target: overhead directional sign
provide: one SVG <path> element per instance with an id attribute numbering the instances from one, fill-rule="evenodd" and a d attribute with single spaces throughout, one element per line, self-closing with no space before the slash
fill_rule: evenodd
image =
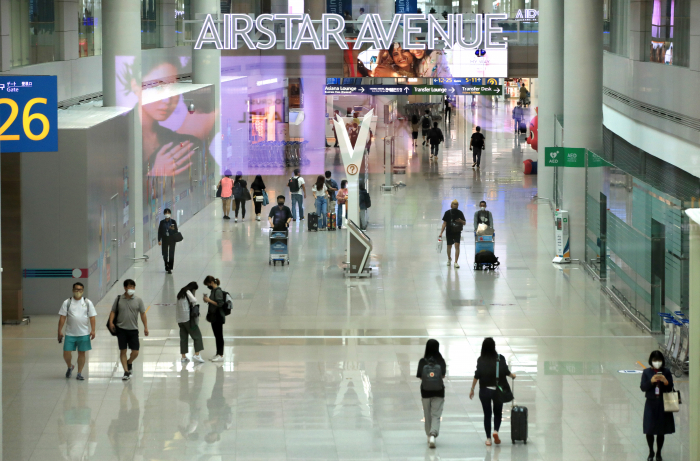
<path id="1" fill-rule="evenodd" d="M 397 95 L 401 94 L 406 95 L 502 95 L 502 86 L 498 85 L 476 85 L 472 86 L 466 85 L 361 85 L 325 85 L 324 90 L 326 95 L 360 94 L 377 95 L 386 95 L 390 94 Z"/>

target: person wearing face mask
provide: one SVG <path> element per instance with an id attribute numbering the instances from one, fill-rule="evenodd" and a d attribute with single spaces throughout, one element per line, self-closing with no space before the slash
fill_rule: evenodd
<path id="1" fill-rule="evenodd" d="M 84 290 L 84 285 L 77 281 L 73 286 L 73 296 L 64 301 L 59 311 L 58 338 L 59 344 L 65 340 L 63 347 L 63 356 L 67 365 L 66 378 L 70 378 L 74 367 L 72 363 L 72 351 L 78 350 L 78 367 L 77 380 L 84 380 L 82 373 L 86 360 L 86 352 L 91 350 L 91 340 L 95 338 L 95 323 L 96 311 L 92 302 L 83 296 Z M 65 324 L 65 336 L 62 332 Z"/>
<path id="2" fill-rule="evenodd" d="M 149 335 L 145 306 L 141 298 L 135 296 L 135 292 L 136 284 L 132 279 L 126 279 L 123 284 L 125 290 L 124 294 L 118 296 L 112 306 L 108 322 L 108 326 L 111 331 L 116 332 L 120 354 L 120 360 L 123 367 L 124 373 L 122 380 L 126 381 L 131 379 L 132 369 L 132 364 L 139 354 L 140 344 L 139 338 L 138 321 L 139 315 L 143 323 L 145 336 Z M 131 350 L 131 355 L 127 358 L 127 348 Z"/>
<path id="3" fill-rule="evenodd" d="M 210 296 L 203 295 L 203 301 L 209 305 L 215 307 L 213 315 L 207 314 L 207 319 L 210 323 L 215 337 L 216 349 L 216 355 L 210 360 L 213 362 L 219 362 L 224 361 L 224 348 L 223 325 L 225 322 L 225 316 L 221 309 L 226 302 L 224 293 L 220 286 L 220 280 L 210 275 L 208 275 L 203 282 L 206 287 L 210 289 Z M 212 309 L 207 310 L 212 311 Z"/>
<path id="4" fill-rule="evenodd" d="M 164 211 L 164 219 L 160 221 L 158 232 L 158 245 L 162 246 L 162 254 L 165 266 L 165 269 L 168 274 L 172 274 L 172 270 L 174 266 L 174 257 L 176 242 L 174 237 L 178 230 L 177 224 L 175 220 L 171 218 L 171 210 L 167 207 Z"/>
<path id="5" fill-rule="evenodd" d="M 474 232 L 477 232 L 480 224 L 485 224 L 487 229 L 491 229 L 491 235 L 494 227 L 494 222 L 493 217 L 491 212 L 486 209 L 486 202 L 481 200 L 480 205 L 480 209 L 474 213 Z"/>
<path id="6" fill-rule="evenodd" d="M 665 435 L 675 433 L 675 424 L 673 412 L 664 412 L 663 394 L 672 392 L 674 388 L 672 372 L 665 365 L 665 357 L 659 350 L 655 350 L 650 355 L 648 362 L 651 368 L 646 368 L 642 373 L 640 389 L 645 393 L 646 399 L 643 418 L 643 431 L 646 436 L 649 449 L 648 461 L 654 461 L 654 455 L 656 461 L 662 461 L 661 453 L 664 443 Z M 654 453 L 654 436 L 656 436 L 657 449 Z"/>
<path id="7" fill-rule="evenodd" d="M 276 231 L 286 231 L 293 218 L 291 210 L 285 204 L 285 199 L 284 195 L 279 195 L 277 198 L 277 206 L 271 208 L 268 218 L 270 226 Z"/>

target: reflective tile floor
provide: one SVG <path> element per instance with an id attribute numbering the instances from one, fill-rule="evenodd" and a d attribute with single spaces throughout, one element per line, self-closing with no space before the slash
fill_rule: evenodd
<path id="1" fill-rule="evenodd" d="M 222 220 L 218 201 L 180 228 L 186 238 L 177 248 L 174 275 L 165 275 L 158 251 L 151 252 L 151 261 L 128 271 L 148 309 L 150 336 L 143 339 L 131 382 L 122 383 L 116 342 L 103 327 L 110 303 L 120 291 L 120 282 L 98 306 L 98 333 L 83 382 L 65 379 L 60 346 L 55 343 L 56 317 L 34 317 L 28 327 L 3 327 L 3 452 L 5 460 L 367 460 L 442 460 L 615 461 L 647 459 L 642 425 L 643 399 L 639 374 L 622 374 L 619 370 L 639 370 L 657 343 L 626 320 L 601 294 L 597 283 L 578 266 L 555 267 L 551 262 L 552 231 L 536 225 L 549 211 L 549 205 L 536 203 L 536 177 L 522 176 L 522 160 L 535 154 L 511 134 L 510 108 L 477 109 L 468 114 L 468 132 L 476 121 L 485 128 L 487 148 L 479 171 L 461 153 L 463 120 L 457 113 L 437 162 L 429 162 L 424 147 L 412 152 L 405 127 L 400 125 L 397 162 L 407 166 L 407 174 L 396 178 L 408 185 L 385 195 L 377 188 L 383 181 L 378 139 L 372 152 L 370 235 L 374 243 L 371 280 L 344 280 L 341 269 L 346 231 L 310 233 L 297 221 L 291 232 L 291 266 L 268 266 L 268 240 L 264 222 Z M 219 278 L 235 299 L 233 314 L 227 318 L 225 362 L 181 366 L 174 309 L 175 293 L 190 280 L 201 282 L 208 273 Z M 486 448 L 481 404 L 467 397 L 483 337 L 492 336 L 518 376 L 514 391 L 518 404 L 529 407 L 529 443 L 510 444 L 510 406 L 505 410 L 501 446 Z M 446 266 L 446 256 L 435 251 L 442 213 L 455 197 L 469 221 L 480 200 L 485 199 L 496 220 L 496 252 L 502 264 L 498 272 L 476 273 L 472 270 L 474 247 L 470 233 L 464 235 L 460 270 Z M 427 448 L 416 367 L 429 337 L 439 339 L 448 369 L 445 409 L 436 449 Z M 676 419 L 677 433 L 666 438 L 666 460 L 687 460 L 688 416 L 684 407 Z M 336 150 L 327 148 L 326 165 L 341 179 L 342 167 Z M 214 342 L 209 325 L 202 321 L 206 357 L 213 356 Z M 284 189 L 284 178 L 264 177 L 272 197 Z M 678 385 L 687 397 L 687 376 Z M 302 172 L 309 181 L 320 172 Z"/>

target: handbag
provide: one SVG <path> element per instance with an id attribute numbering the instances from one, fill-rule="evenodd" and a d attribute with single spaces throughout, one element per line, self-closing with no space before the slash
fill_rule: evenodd
<path id="1" fill-rule="evenodd" d="M 180 232 L 178 231 L 172 234 L 171 238 L 173 242 L 180 242 L 184 240 L 184 238 Z"/>
<path id="2" fill-rule="evenodd" d="M 108 330 L 112 336 L 117 336 L 117 329 L 116 324 L 118 316 L 118 305 L 121 295 L 118 295 L 118 296 L 116 301 L 117 309 L 114 313 L 113 323 L 115 326 L 115 328 L 113 332 L 109 327 L 109 315 L 107 321 L 106 326 Z"/>
<path id="3" fill-rule="evenodd" d="M 673 390 L 667 393 L 663 393 L 663 397 L 664 409 L 665 412 L 673 412 L 671 413 L 679 412 L 681 403 L 680 392 Z"/>
<path id="4" fill-rule="evenodd" d="M 220 181 L 217 188 L 215 197 L 217 198 L 221 198 L 222 188 L 221 182 Z"/>
<path id="5" fill-rule="evenodd" d="M 262 192 L 262 196 L 263 198 L 262 202 L 262 206 L 267 206 L 269 203 L 269 198 L 267 193 L 263 188 Z"/>
<path id="6" fill-rule="evenodd" d="M 507 379 L 500 383 L 500 375 L 499 371 L 500 363 L 500 354 L 497 362 L 496 373 L 496 378 L 497 382 L 496 391 L 497 397 L 500 402 L 505 403 L 511 402 L 514 398 L 512 391 L 507 381 Z"/>

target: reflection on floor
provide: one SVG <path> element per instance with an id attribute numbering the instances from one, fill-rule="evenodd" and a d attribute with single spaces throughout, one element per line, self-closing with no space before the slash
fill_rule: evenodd
<path id="1" fill-rule="evenodd" d="M 468 132 L 476 122 L 484 126 L 487 144 L 480 171 L 462 154 L 464 121 L 457 112 L 437 162 L 428 162 L 428 150 L 419 145 L 413 153 L 405 126 L 396 128 L 399 144 L 397 162 L 406 165 L 405 187 L 385 195 L 377 188 L 383 181 L 380 139 L 374 139 L 369 233 L 374 243 L 374 278 L 348 281 L 342 277 L 345 231 L 308 233 L 304 221 L 294 223 L 290 238 L 291 266 L 271 267 L 267 265 L 268 243 L 264 220 L 223 221 L 218 201 L 181 228 L 186 240 L 178 245 L 174 275 L 166 275 L 156 251 L 149 262 L 129 272 L 148 310 L 150 336 L 145 339 L 130 382 L 122 383 L 115 340 L 101 327 L 89 358 L 85 382 L 65 380 L 60 348 L 55 342 L 56 317 L 35 317 L 28 327 L 3 327 L 3 452 L 6 460 L 224 460 L 245 459 L 548 460 L 644 460 L 647 451 L 642 429 L 643 398 L 637 374 L 621 374 L 618 370 L 639 370 L 656 343 L 623 318 L 579 266 L 553 267 L 548 242 L 537 231 L 536 177 L 522 176 L 522 160 L 535 154 L 511 133 L 510 108 L 477 109 L 468 113 Z M 227 318 L 225 363 L 181 364 L 174 308 L 176 291 L 193 279 L 199 283 L 212 273 L 235 298 L 233 314 Z M 499 447 L 485 448 L 481 405 L 467 396 L 484 336 L 492 336 L 518 376 L 515 392 L 517 403 L 529 407 L 528 445 L 510 443 L 510 412 L 506 405 Z M 482 199 L 487 201 L 496 221 L 496 252 L 503 264 L 497 272 L 475 273 L 472 269 L 474 246 L 470 232 L 464 232 L 460 269 L 448 268 L 445 254 L 436 253 L 435 244 L 443 212 L 454 197 L 469 219 Z M 448 365 L 445 411 L 436 450 L 427 448 L 416 368 L 428 337 L 438 338 Z M 688 414 L 676 415 L 678 433 L 667 437 L 663 455 L 670 460 L 688 460 Z M 342 180 L 342 166 L 334 148 L 326 152 L 326 165 Z M 97 325 L 103 325 L 109 304 L 120 291 L 116 285 L 99 307 Z M 285 178 L 264 177 L 272 197 L 285 190 Z M 213 355 L 214 342 L 209 325 L 202 321 L 206 357 Z M 687 383 L 681 378 L 680 388 L 687 397 Z M 307 183 L 320 172 L 307 171 Z"/>

